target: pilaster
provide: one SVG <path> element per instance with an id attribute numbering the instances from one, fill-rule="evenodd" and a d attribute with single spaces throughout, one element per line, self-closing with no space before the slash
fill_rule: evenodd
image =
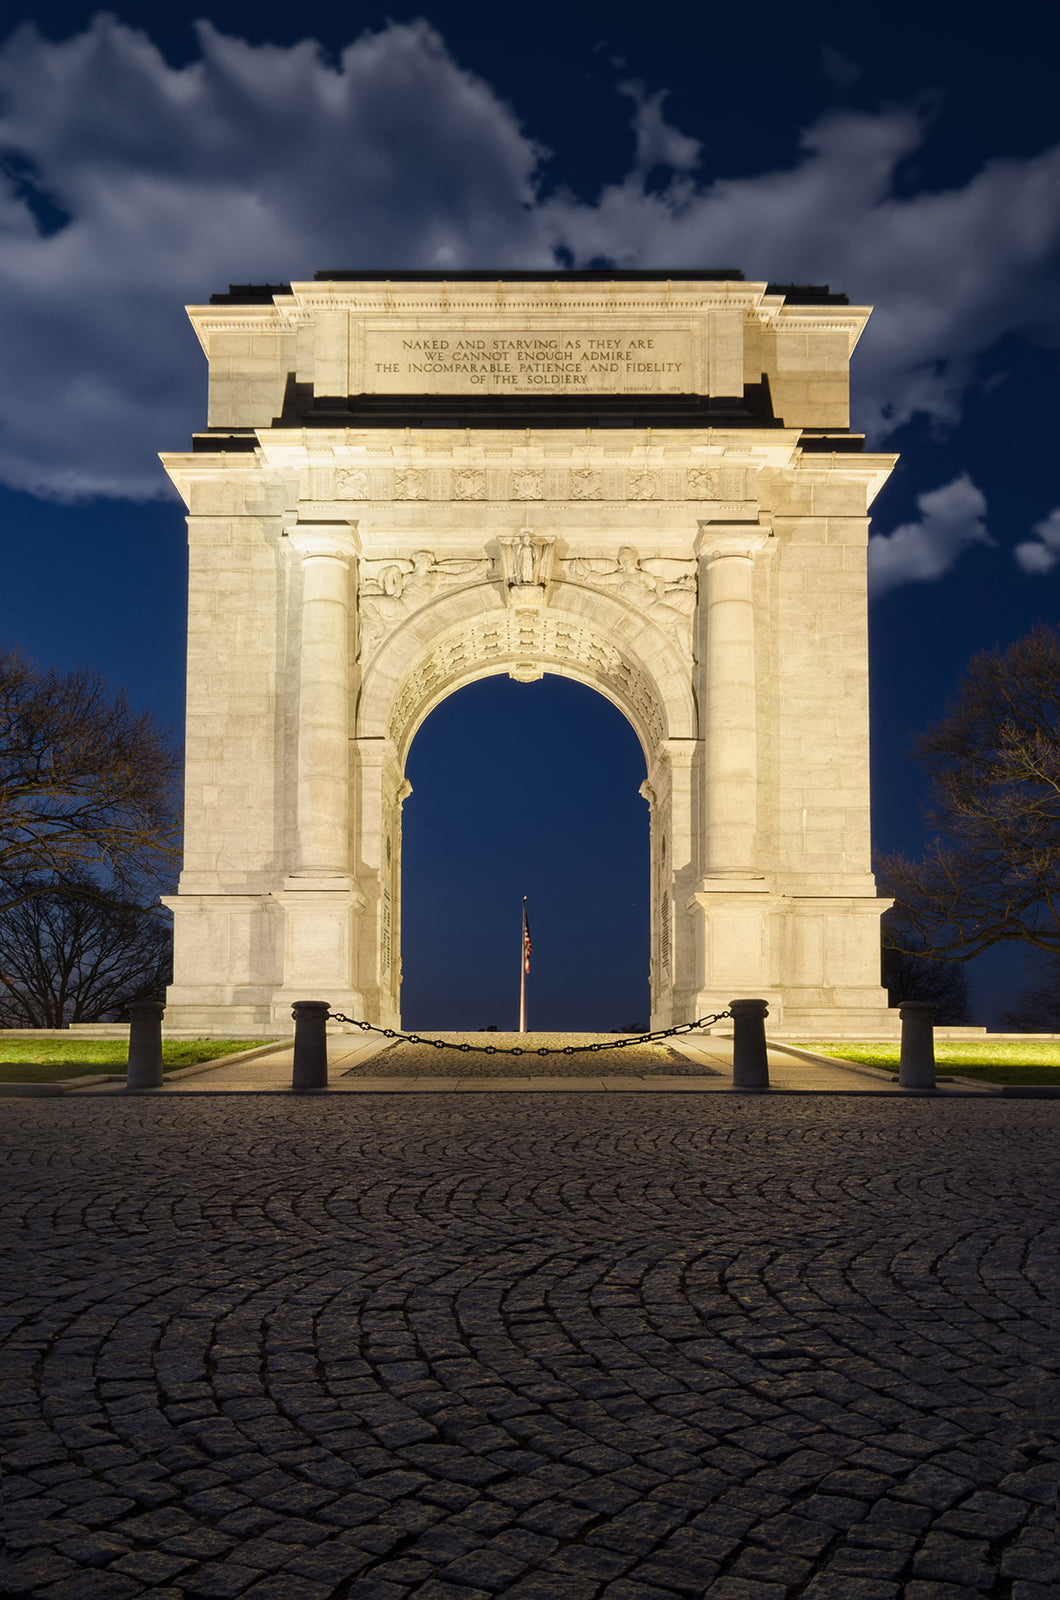
<path id="1" fill-rule="evenodd" d="M 758 695 L 755 666 L 754 562 L 770 531 L 753 525 L 703 523 L 695 544 L 699 565 L 699 634 L 700 700 L 703 722 L 703 852 L 701 860 L 705 888 L 765 887 L 758 853 Z"/>

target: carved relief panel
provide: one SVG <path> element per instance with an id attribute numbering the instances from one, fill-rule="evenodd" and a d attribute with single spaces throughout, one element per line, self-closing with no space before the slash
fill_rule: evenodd
<path id="1" fill-rule="evenodd" d="M 361 560 L 358 602 L 360 617 L 360 653 L 362 661 L 369 658 L 392 629 L 444 591 L 488 581 L 494 564 L 489 557 L 439 560 L 432 551 L 421 550 L 408 557 Z"/>

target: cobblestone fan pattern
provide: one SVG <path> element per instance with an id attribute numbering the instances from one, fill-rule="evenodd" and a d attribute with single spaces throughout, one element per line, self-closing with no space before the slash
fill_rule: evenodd
<path id="1" fill-rule="evenodd" d="M 424 1036 L 471 1044 L 476 1048 L 466 1053 L 425 1044 L 393 1043 L 354 1069 L 355 1076 L 425 1077 L 456 1073 L 461 1077 L 523 1077 L 529 1074 L 562 1077 L 646 1075 L 688 1076 L 710 1074 L 713 1069 L 705 1063 L 695 1064 L 666 1042 L 607 1049 L 609 1036 L 596 1034 L 498 1033 L 463 1033 L 446 1031 L 436 1034 L 425 1030 Z M 603 1048 L 568 1056 L 558 1053 L 566 1044 L 578 1044 L 599 1043 Z M 709 1035 L 691 1034 L 692 1040 L 709 1051 L 711 1041 Z M 498 1054 L 486 1055 L 481 1047 L 492 1043 Z M 521 1056 L 508 1054 L 514 1047 L 524 1050 Z M 536 1053 L 540 1048 L 552 1051 L 545 1057 Z M 721 1059 L 727 1063 L 728 1051 Z"/>
<path id="2" fill-rule="evenodd" d="M 446 1096 L 23 1101 L 6 1106 L 3 1421 L 8 1470 L 2 1595 L 67 1600 L 406 1600 L 1050 1600 L 1060 1594 L 1056 1525 L 1058 1403 L 1057 1115 L 1052 1103 L 573 1094 L 542 1097 Z"/>

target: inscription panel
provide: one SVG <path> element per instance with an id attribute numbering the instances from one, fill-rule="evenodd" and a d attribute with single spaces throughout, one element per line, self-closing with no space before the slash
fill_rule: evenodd
<path id="1" fill-rule="evenodd" d="M 608 329 L 599 333 L 580 327 L 493 331 L 455 330 L 451 327 L 432 329 L 366 328 L 360 390 L 371 393 L 481 393 L 485 394 L 561 392 L 648 393 L 689 393 L 695 390 L 692 333 L 687 329 Z"/>

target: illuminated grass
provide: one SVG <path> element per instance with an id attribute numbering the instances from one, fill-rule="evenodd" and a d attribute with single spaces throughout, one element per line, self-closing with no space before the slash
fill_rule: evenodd
<path id="1" fill-rule="evenodd" d="M 84 1076 L 124 1072 L 128 1057 L 128 1040 L 4 1040 L 0 1033 L 0 1082 L 49 1082 Z M 271 1040 L 213 1040 L 163 1041 L 163 1066 L 170 1069 L 191 1065 L 262 1046 Z"/>
<path id="2" fill-rule="evenodd" d="M 936 1064 L 940 1071 L 1000 1084 L 1060 1085 L 1060 1041 L 957 1041 L 935 1040 Z M 838 1058 L 898 1072 L 900 1050 L 898 1041 L 890 1042 L 840 1043 L 818 1042 L 802 1044 L 802 1048 Z"/>

